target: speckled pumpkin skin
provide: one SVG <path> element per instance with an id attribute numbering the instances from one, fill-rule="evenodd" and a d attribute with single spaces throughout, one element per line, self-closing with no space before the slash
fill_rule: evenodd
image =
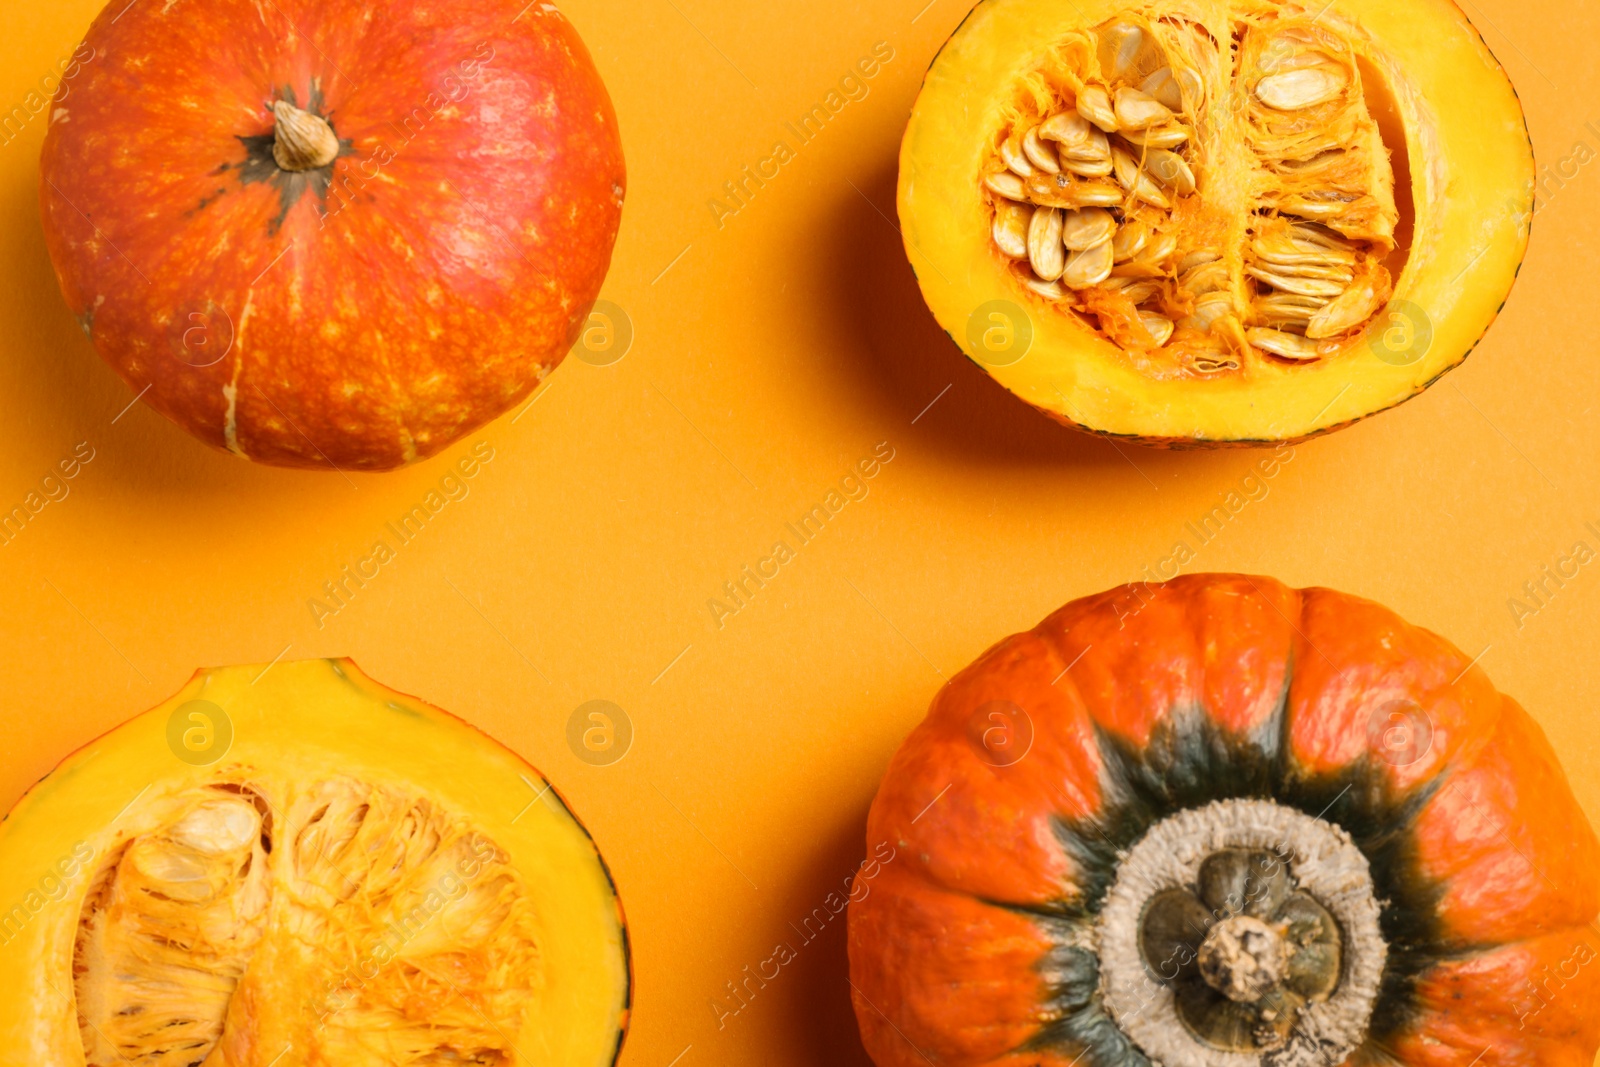
<path id="1" fill-rule="evenodd" d="M 1031 631 L 1005 639 L 951 681 L 893 759 L 869 817 L 868 842 L 890 841 L 903 858 L 884 867 L 848 916 L 854 1003 L 866 1046 L 879 1067 L 1147 1067 L 1098 1005 L 1096 957 L 1068 938 L 1093 918 L 1114 876 L 1116 856 L 1165 815 L 1224 797 L 1267 797 L 1343 826 L 1370 860 L 1390 959 L 1368 1040 L 1345 1062 L 1353 1067 L 1591 1067 L 1600 1038 L 1600 848 L 1540 727 L 1451 644 L 1370 602 L 1322 589 L 1292 590 L 1266 578 L 1197 574 L 1165 584 L 1124 587 L 1067 605 Z M 1026 755 L 1008 764 L 978 742 L 990 701 L 1008 701 L 1025 710 L 1033 735 Z M 1412 701 L 1432 726 L 1426 750 L 1385 757 L 1382 725 L 1395 701 Z"/>
<path id="2" fill-rule="evenodd" d="M 522 0 L 162 0 L 133 4 L 115 0 L 93 24 L 81 53 L 93 53 L 55 102 L 42 156 L 41 205 L 48 246 L 67 302 L 100 353 L 145 401 L 208 443 L 269 464 L 308 468 L 388 469 L 431 455 L 515 405 L 559 362 L 581 329 L 606 273 L 620 222 L 626 175 L 614 109 L 579 35 L 552 4 Z M 271 164 L 272 103 L 281 98 L 329 119 L 343 151 L 329 168 L 290 175 Z"/>

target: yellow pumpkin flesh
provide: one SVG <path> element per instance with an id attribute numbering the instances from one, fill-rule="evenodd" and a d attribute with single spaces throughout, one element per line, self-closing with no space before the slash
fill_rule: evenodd
<path id="1" fill-rule="evenodd" d="M 201 671 L 178 695 L 76 752 L 25 795 L 0 828 L 0 1045 L 18 1062 L 51 1067 L 190 1067 L 288 1067 L 335 1062 L 356 1067 L 419 1061 L 487 1065 L 527 1062 L 593 1067 L 614 1063 L 628 1021 L 630 976 L 624 920 L 609 874 L 590 837 L 548 783 L 516 755 L 454 717 L 375 683 L 344 659 Z"/>

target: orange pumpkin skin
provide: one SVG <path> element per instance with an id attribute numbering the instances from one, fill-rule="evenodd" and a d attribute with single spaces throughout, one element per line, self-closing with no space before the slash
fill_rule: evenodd
<path id="1" fill-rule="evenodd" d="M 129 6 L 118 0 L 98 17 L 78 54 L 88 56 L 57 95 L 42 157 L 41 206 L 48 247 L 67 303 L 100 353 L 146 402 L 208 443 L 265 463 L 306 468 L 387 469 L 429 456 L 517 404 L 561 359 L 580 331 L 605 276 L 620 223 L 626 176 L 615 112 L 581 39 L 552 4 L 499 0 L 412 5 L 392 0 L 194 0 Z M 272 162 L 275 101 L 285 101 L 327 119 L 339 140 L 339 156 L 326 168 L 291 173 Z"/>
<path id="2" fill-rule="evenodd" d="M 1099 1009 L 1094 957 L 1064 943 L 1064 928 L 1098 908 L 1118 856 L 1164 815 L 1228 797 L 1267 798 L 1343 827 L 1367 857 L 1380 901 L 1388 961 L 1366 1041 L 1344 1061 L 1350 1065 L 1589 1067 L 1600 1044 L 1600 847 L 1539 727 L 1455 647 L 1370 602 L 1322 589 L 1292 590 L 1266 578 L 1195 574 L 1161 585 L 1128 586 L 1069 604 L 1026 633 L 1004 639 L 948 683 L 891 763 L 868 818 L 868 842 L 892 841 L 900 856 L 849 909 L 849 943 L 854 1002 L 866 1047 L 880 1067 L 1051 1067 L 1149 1064 L 1138 1050 L 1106 1039 L 1115 1022 Z M 1392 712 L 1408 715 L 1410 747 L 1398 755 L 1387 748 Z M 1026 720 L 996 720 L 986 708 L 1022 708 Z M 985 734 L 998 721 L 1010 732 L 997 748 Z"/>

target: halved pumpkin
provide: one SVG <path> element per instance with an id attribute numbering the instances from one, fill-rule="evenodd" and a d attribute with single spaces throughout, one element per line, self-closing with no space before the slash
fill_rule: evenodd
<path id="1" fill-rule="evenodd" d="M 1413 397 L 1465 358 L 1503 305 L 1524 254 L 1534 195 L 1534 164 L 1520 104 L 1506 76 L 1466 17 L 1450 1 L 1295 0 L 984 0 L 945 45 L 928 74 L 903 140 L 898 198 L 904 240 L 926 301 L 945 330 L 1002 385 L 1060 421 L 1094 432 L 1171 445 L 1213 445 L 1301 439 L 1340 427 Z"/>
<path id="2" fill-rule="evenodd" d="M 21 1062 L 56 1067 L 243 1067 L 340 1065 L 544 1063 L 597 1067 L 615 1062 L 629 1016 L 630 968 L 623 916 L 608 871 L 591 839 L 547 781 L 516 755 L 446 713 L 372 682 L 345 659 L 200 671 L 181 693 L 74 754 L 23 797 L 0 828 L 0 990 L 0 1044 Z"/>

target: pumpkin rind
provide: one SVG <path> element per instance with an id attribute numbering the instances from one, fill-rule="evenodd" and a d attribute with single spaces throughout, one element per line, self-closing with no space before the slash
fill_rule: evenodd
<path id="1" fill-rule="evenodd" d="M 608 95 L 577 33 L 552 4 L 509 1 L 423 5 L 345 0 L 256 4 L 243 0 L 182 0 L 167 4 L 110 5 L 85 38 L 95 57 L 54 104 L 41 164 L 40 198 L 47 243 L 66 301 L 101 355 L 151 405 L 210 444 L 267 463 L 310 468 L 387 469 L 433 454 L 518 403 L 560 362 L 582 327 L 604 278 L 619 227 L 626 178 L 616 120 Z M 341 144 L 339 156 L 325 169 L 290 173 L 272 162 L 273 103 L 285 101 L 329 120 Z"/>
<path id="2" fill-rule="evenodd" d="M 1396 5 L 1379 0 L 1334 0 L 1333 4 L 1283 5 L 1360 28 L 1388 78 L 1405 133 L 1416 233 L 1389 305 L 1420 307 L 1432 329 L 1432 342 L 1420 359 L 1387 363 L 1367 348 L 1365 331 L 1339 355 L 1310 365 L 1267 366 L 1251 378 L 1156 380 L 1137 370 L 1118 347 L 1019 285 L 992 248 L 989 208 L 978 192 L 986 155 L 1016 85 L 1036 66 L 1038 56 L 1071 31 L 1094 27 L 1124 11 L 1181 11 L 1185 5 L 1098 0 L 1063 5 L 1046 0 L 981 0 L 933 61 L 906 130 L 900 154 L 898 205 L 905 247 L 926 301 L 942 327 L 974 362 L 1012 392 L 1058 421 L 1095 433 L 1177 448 L 1301 440 L 1345 426 L 1415 396 L 1464 359 L 1492 322 L 1511 288 L 1526 247 L 1534 193 L 1534 164 L 1520 103 L 1496 60 L 1461 10 L 1447 0 Z M 1032 343 L 1021 359 L 986 362 L 969 337 L 970 317 L 995 300 L 1017 306 L 1031 323 Z"/>
<path id="3" fill-rule="evenodd" d="M 1348 831 L 1371 865 L 1389 957 L 1367 1038 L 1347 1062 L 1460 1067 L 1492 1044 L 1496 1063 L 1588 1065 L 1600 1044 L 1600 1020 L 1588 1010 L 1600 988 L 1600 855 L 1598 843 L 1538 726 L 1453 645 L 1369 602 L 1318 588 L 1296 592 L 1266 578 L 1198 574 L 1161 585 L 1129 586 L 1067 605 L 1030 632 L 1005 639 L 950 681 L 892 761 L 868 819 L 868 840 L 892 842 L 906 863 L 850 909 L 850 957 L 857 1015 L 868 1051 L 882 1067 L 1065 1064 L 1104 1067 L 1146 1063 L 1102 1009 L 1091 926 L 1124 852 L 1165 816 L 1228 798 L 1271 799 Z M 1020 706 L 1031 723 L 1032 746 L 1020 760 L 1002 760 L 971 729 L 997 700 Z M 1428 736 L 1414 751 L 1385 748 L 1391 710 Z"/>
<path id="4" fill-rule="evenodd" d="M 273 780 L 306 782 L 344 775 L 421 794 L 478 824 L 505 853 L 536 904 L 544 982 L 520 1032 L 508 1037 L 519 1049 L 541 1049 L 556 1063 L 601 1067 L 615 1062 L 628 1023 L 631 977 L 625 924 L 610 876 L 590 837 L 549 783 L 518 757 L 451 715 L 373 682 L 346 659 L 203 670 L 176 696 L 71 755 L 18 802 L 0 826 L 0 898 L 25 910 L 6 913 L 0 961 L 0 1045 L 34 1064 L 68 1067 L 85 1063 L 73 996 L 74 940 L 87 887 L 83 854 L 105 857 L 119 839 L 115 826 L 149 794 L 209 786 L 230 768 L 247 767 Z M 216 766 L 196 766 L 177 758 L 169 746 L 168 721 L 176 710 L 199 699 L 222 708 L 233 724 L 232 746 Z M 261 1035 L 230 1032 L 231 1046 L 206 1062 L 263 1067 L 276 1056 L 252 1045 Z M 304 985 L 279 989 L 279 998 L 311 993 L 312 975 Z M 33 907 L 42 879 L 62 888 Z M 54 875 L 63 857 L 80 859 L 72 876 Z M 304 1061 L 286 1055 L 283 1067 Z"/>

